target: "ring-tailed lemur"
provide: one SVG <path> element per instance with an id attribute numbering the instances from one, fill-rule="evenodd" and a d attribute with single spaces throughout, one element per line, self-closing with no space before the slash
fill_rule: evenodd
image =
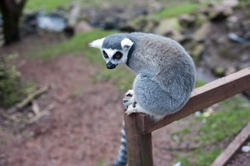
<path id="1" fill-rule="evenodd" d="M 167 115 L 174 113 L 180 110 L 187 102 L 195 83 L 195 67 L 192 59 L 181 45 L 172 39 L 153 34 L 139 33 L 130 33 L 114 34 L 94 41 L 90 43 L 91 47 L 99 48 L 101 50 L 103 57 L 106 62 L 106 67 L 109 69 L 113 69 L 119 64 L 124 64 L 136 74 L 136 77 L 133 84 L 133 90 L 129 90 L 125 96 L 123 102 L 126 109 L 125 113 L 129 114 L 139 112 L 149 115 L 152 119 L 156 121 L 161 119 Z M 114 165 L 117 166 L 121 166 L 126 164 L 126 150 L 124 150 L 126 145 L 124 129 L 123 128 L 123 133 L 122 145 L 118 156 Z"/>

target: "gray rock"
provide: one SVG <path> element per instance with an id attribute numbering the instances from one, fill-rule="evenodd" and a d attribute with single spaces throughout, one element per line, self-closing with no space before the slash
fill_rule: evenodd
<path id="1" fill-rule="evenodd" d="M 85 21 L 81 21 L 76 25 L 75 30 L 75 32 L 78 33 L 82 33 L 91 31 L 93 28 Z"/>
<path id="2" fill-rule="evenodd" d="M 194 60 L 199 61 L 200 60 L 203 53 L 205 49 L 205 48 L 204 44 L 200 43 L 196 44 L 195 46 L 192 50 L 191 55 L 194 59 Z"/>
<path id="3" fill-rule="evenodd" d="M 127 25 L 128 20 L 131 20 L 141 15 L 146 15 L 148 12 L 146 7 L 144 6 L 135 6 L 131 8 L 125 8 L 125 7 L 120 5 L 120 6 L 111 5 L 104 8 L 99 8 L 93 7 L 83 10 L 82 15 L 85 15 L 86 20 L 88 21 L 91 26 L 98 27 L 104 29 L 120 29 L 125 26 L 126 23 Z"/>
<path id="4" fill-rule="evenodd" d="M 233 15 L 229 17 L 228 17 L 226 21 L 226 23 L 227 27 L 231 30 L 235 30 L 235 29 L 239 28 L 240 24 L 239 22 L 239 18 L 237 16 Z"/>
<path id="5" fill-rule="evenodd" d="M 142 16 L 140 17 L 139 17 L 135 19 L 130 22 L 129 22 L 120 28 L 120 30 L 125 31 L 133 32 L 134 31 L 151 32 L 154 32 L 156 27 L 159 25 L 159 21 L 156 18 L 147 16 Z"/>
<path id="6" fill-rule="evenodd" d="M 221 77 L 225 76 L 226 70 L 225 68 L 221 67 L 214 67 L 216 68 L 212 68 L 212 70 L 211 70 L 213 74 L 217 77 Z"/>
<path id="7" fill-rule="evenodd" d="M 210 8 L 208 15 L 209 19 L 212 21 L 220 21 L 225 19 L 233 13 L 233 12 L 232 8 L 224 6 L 220 6 L 216 5 L 218 6 L 212 6 L 214 7 Z"/>
<path id="8" fill-rule="evenodd" d="M 175 32 L 173 31 L 180 32 L 181 30 L 181 24 L 180 26 L 179 22 L 177 18 L 168 18 L 170 19 L 165 19 L 161 20 L 158 27 L 157 27 L 155 32 L 162 35 L 166 35 L 167 34 L 171 31 L 173 33 Z"/>
<path id="9" fill-rule="evenodd" d="M 185 27 L 188 28 L 193 27 L 195 24 L 195 17 L 189 14 L 184 14 L 179 17 L 179 21 L 180 25 Z"/>
<path id="10" fill-rule="evenodd" d="M 204 41 L 206 39 L 209 34 L 211 29 L 211 24 L 209 23 L 205 23 L 207 24 L 203 24 L 200 29 L 198 29 L 195 33 L 193 37 L 195 41 L 199 41 L 197 42 Z"/>

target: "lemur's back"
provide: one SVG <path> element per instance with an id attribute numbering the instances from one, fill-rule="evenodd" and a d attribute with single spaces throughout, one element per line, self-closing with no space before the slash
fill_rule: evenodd
<path id="1" fill-rule="evenodd" d="M 137 75 L 143 75 L 149 78 L 146 80 L 139 77 L 136 80 L 134 84 L 134 92 L 138 91 L 137 96 L 142 95 L 144 96 L 137 97 L 137 99 L 145 109 L 155 112 L 158 110 L 161 110 L 157 113 L 166 115 L 178 111 L 187 101 L 189 97 L 194 86 L 195 80 L 195 69 L 194 64 L 191 58 L 187 53 L 183 47 L 173 40 L 171 39 L 152 34 L 136 33 L 131 33 L 131 39 L 136 41 L 135 50 L 132 54 L 129 60 L 128 65 Z M 161 89 L 155 93 L 150 91 L 150 86 L 156 89 Z M 136 88 L 145 91 L 145 93 L 137 90 Z M 152 94 L 158 97 L 152 96 Z M 148 95 L 149 97 L 144 97 Z M 144 85 L 137 85 L 142 84 Z"/>

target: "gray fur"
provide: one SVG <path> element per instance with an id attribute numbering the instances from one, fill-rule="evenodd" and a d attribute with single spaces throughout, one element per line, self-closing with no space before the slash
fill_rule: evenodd
<path id="1" fill-rule="evenodd" d="M 105 37 L 105 39 L 102 46 L 104 48 L 108 48 L 120 50 L 122 49 L 121 44 L 122 39 L 126 38 L 125 37 L 125 34 L 121 34 L 117 35 L 118 34 L 115 34 Z"/>
<path id="2" fill-rule="evenodd" d="M 107 63 L 111 62 L 115 64 L 125 63 L 136 75 L 133 85 L 133 97 L 135 102 L 143 109 L 137 112 L 143 112 L 151 116 L 155 120 L 159 120 L 165 116 L 179 111 L 187 102 L 195 83 L 195 67 L 192 59 L 181 45 L 172 39 L 153 34 L 141 33 L 132 33 L 128 34 L 115 34 L 105 37 L 102 45 L 102 49 L 106 49 L 121 50 L 124 57 L 119 61 L 106 60 Z M 127 161 L 125 129 L 123 127 L 122 143 L 117 157 L 114 163 L 114 166 L 125 166 Z M 129 50 L 122 50 L 121 42 L 124 38 L 128 38 L 134 43 Z M 125 101 L 129 100 L 127 97 Z"/>
<path id="3" fill-rule="evenodd" d="M 162 118 L 167 115 L 176 112 L 182 108 L 187 102 L 195 83 L 195 67 L 191 57 L 188 54 L 182 46 L 172 39 L 153 34 L 143 33 L 130 33 L 128 34 L 115 34 L 105 37 L 102 48 L 121 49 L 121 41 L 125 38 L 127 38 L 134 42 L 133 48 L 129 51 L 128 55 L 123 55 L 128 57 L 126 64 L 136 75 L 133 86 L 135 101 L 144 109 L 152 114 Z"/>
<path id="4" fill-rule="evenodd" d="M 141 33 L 132 33 L 128 35 L 137 39 L 135 49 L 130 57 L 128 61 L 128 67 L 132 69 L 137 75 L 133 85 L 133 89 L 135 94 L 135 101 L 139 103 L 145 110 L 164 117 L 165 116 L 173 113 L 181 109 L 187 102 L 195 83 L 195 69 L 194 64 L 191 58 L 187 53 L 182 46 L 175 41 L 171 39 L 163 37 L 157 35 Z"/>

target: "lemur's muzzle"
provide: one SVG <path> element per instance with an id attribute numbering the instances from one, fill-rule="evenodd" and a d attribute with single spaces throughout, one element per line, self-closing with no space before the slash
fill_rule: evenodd
<path id="1" fill-rule="evenodd" d="M 109 61 L 106 65 L 107 69 L 114 69 L 116 66 L 117 65 L 110 62 Z"/>

